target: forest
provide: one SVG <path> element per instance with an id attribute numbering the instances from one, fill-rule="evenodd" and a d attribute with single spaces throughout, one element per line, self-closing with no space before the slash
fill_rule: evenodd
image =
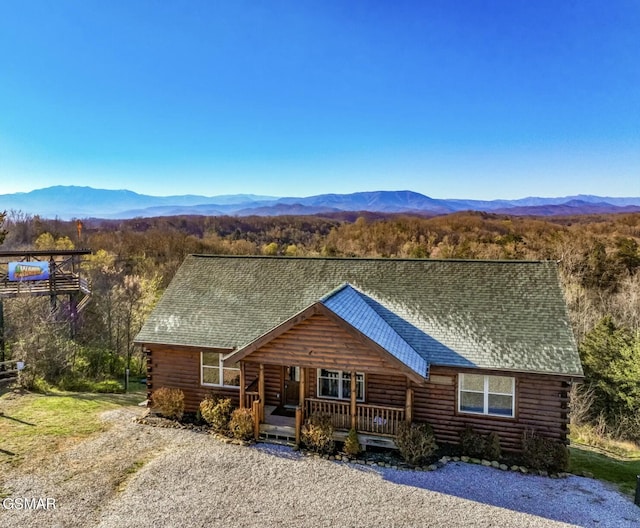
<path id="1" fill-rule="evenodd" d="M 640 213 L 565 217 L 522 217 L 470 212 L 431 217 L 361 213 L 347 213 L 324 216 L 236 217 L 193 216 L 142 218 L 121 221 L 90 219 L 67 221 L 46 219 L 16 211 L 0 214 L 0 250 L 86 248 L 92 252 L 83 263 L 84 272 L 91 282 L 94 296 L 81 315 L 82 323 L 73 339 L 63 310 L 52 315 L 47 301 L 28 296 L 4 300 L 5 343 L 8 356 L 24 359 L 30 367 L 23 374 L 21 382 L 30 388 L 54 385 L 70 390 L 113 390 L 120 387 L 126 367 L 137 378 L 143 377 L 143 356 L 132 340 L 186 255 L 193 253 L 256 255 L 401 258 L 558 260 L 562 283 L 585 373 L 585 382 L 575 390 L 571 428 L 588 427 L 610 437 L 640 442 Z"/>

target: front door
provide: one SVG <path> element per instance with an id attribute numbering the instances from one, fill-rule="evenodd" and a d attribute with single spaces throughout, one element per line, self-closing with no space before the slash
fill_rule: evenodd
<path id="1" fill-rule="evenodd" d="M 286 406 L 297 406 L 299 402 L 300 368 L 301 367 L 285 367 L 284 371 L 284 399 L 283 404 Z"/>

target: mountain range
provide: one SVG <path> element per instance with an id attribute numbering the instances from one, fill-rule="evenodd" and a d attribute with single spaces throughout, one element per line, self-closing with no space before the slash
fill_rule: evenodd
<path id="1" fill-rule="evenodd" d="M 590 195 L 580 195 L 554 198 L 530 197 L 513 200 L 495 200 L 489 201 L 454 199 L 436 199 L 411 191 L 378 191 L 347 194 L 325 194 L 307 197 L 279 197 L 244 194 L 211 196 L 187 195 L 158 197 L 140 194 L 127 190 L 110 190 L 73 186 L 55 186 L 24 193 L 0 194 L 0 211 L 18 211 L 47 218 L 58 218 L 64 220 L 75 218 L 96 218 L 125 219 L 139 217 L 190 215 L 231 215 L 240 216 L 257 215 L 261 216 L 331 214 L 349 211 L 365 211 L 383 213 L 411 213 L 425 215 L 440 215 L 469 210 L 515 215 L 530 215 L 541 216 L 640 212 L 640 197 L 602 197 Z"/>

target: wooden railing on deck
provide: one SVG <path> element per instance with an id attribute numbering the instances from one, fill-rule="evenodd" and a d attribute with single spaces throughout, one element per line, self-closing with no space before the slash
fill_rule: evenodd
<path id="1" fill-rule="evenodd" d="M 337 400 L 325 400 L 308 398 L 305 400 L 306 406 L 305 416 L 309 417 L 313 414 L 326 414 L 331 416 L 331 423 L 335 429 L 350 429 L 350 403 Z"/>
<path id="2" fill-rule="evenodd" d="M 250 392 L 245 392 L 245 408 L 250 409 L 252 409 L 253 403 L 253 402 L 258 400 L 259 398 L 259 393 L 256 391 L 252 391 Z"/>
<path id="3" fill-rule="evenodd" d="M 356 404 L 356 425 L 358 432 L 396 436 L 398 424 L 405 420 L 405 408 L 363 404 Z M 338 400 L 327 400 L 308 398 L 305 400 L 307 417 L 313 414 L 327 414 L 331 416 L 331 422 L 335 429 L 351 429 L 350 403 Z"/>
<path id="4" fill-rule="evenodd" d="M 357 404 L 357 427 L 358 431 L 384 435 L 396 435 L 398 424 L 405 420 L 405 409 L 401 408 L 364 404 Z"/>

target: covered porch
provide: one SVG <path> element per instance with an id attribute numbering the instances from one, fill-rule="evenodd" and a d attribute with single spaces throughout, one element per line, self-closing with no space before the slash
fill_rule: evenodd
<path id="1" fill-rule="evenodd" d="M 424 383 L 428 370 L 427 362 L 374 312 L 351 287 L 343 287 L 322 302 L 316 303 L 249 344 L 230 354 L 224 362 L 234 362 L 240 373 L 240 406 L 254 410 L 256 438 L 260 436 L 261 428 L 272 420 L 266 410 L 270 405 L 290 410 L 296 443 L 300 442 L 302 425 L 307 418 L 316 414 L 329 415 L 339 440 L 352 428 L 361 436 L 393 439 L 396 435 L 399 424 L 413 420 L 413 387 Z"/>
<path id="2" fill-rule="evenodd" d="M 395 377 L 395 392 L 404 391 L 404 405 L 390 405 L 367 401 L 358 401 L 358 391 L 356 385 L 358 377 L 358 371 L 351 371 L 349 377 L 350 383 L 348 400 L 323 398 L 318 396 L 314 386 L 317 382 L 317 369 L 309 367 L 290 367 L 282 366 L 280 383 L 284 390 L 280 393 L 270 397 L 267 393 L 267 371 L 264 364 L 252 365 L 242 362 L 241 366 L 240 385 L 240 406 L 252 409 L 254 418 L 254 433 L 256 438 L 272 436 L 276 439 L 287 438 L 294 440 L 296 444 L 300 443 L 302 426 L 308 417 L 317 414 L 328 415 L 335 430 L 335 439 L 343 442 L 349 429 L 356 429 L 362 445 L 375 445 L 387 447 L 395 447 L 394 441 L 400 422 L 411 422 L 413 417 L 413 391 L 411 379 L 405 379 L 401 387 L 398 381 L 402 378 Z M 287 379 L 294 368 L 300 372 L 298 381 Z M 247 379 L 247 371 L 257 371 L 257 377 L 252 381 Z M 292 389 L 298 393 L 295 403 L 291 398 Z M 375 374 L 364 375 L 364 384 Z M 267 370 L 273 374 L 276 369 L 271 368 Z"/>

